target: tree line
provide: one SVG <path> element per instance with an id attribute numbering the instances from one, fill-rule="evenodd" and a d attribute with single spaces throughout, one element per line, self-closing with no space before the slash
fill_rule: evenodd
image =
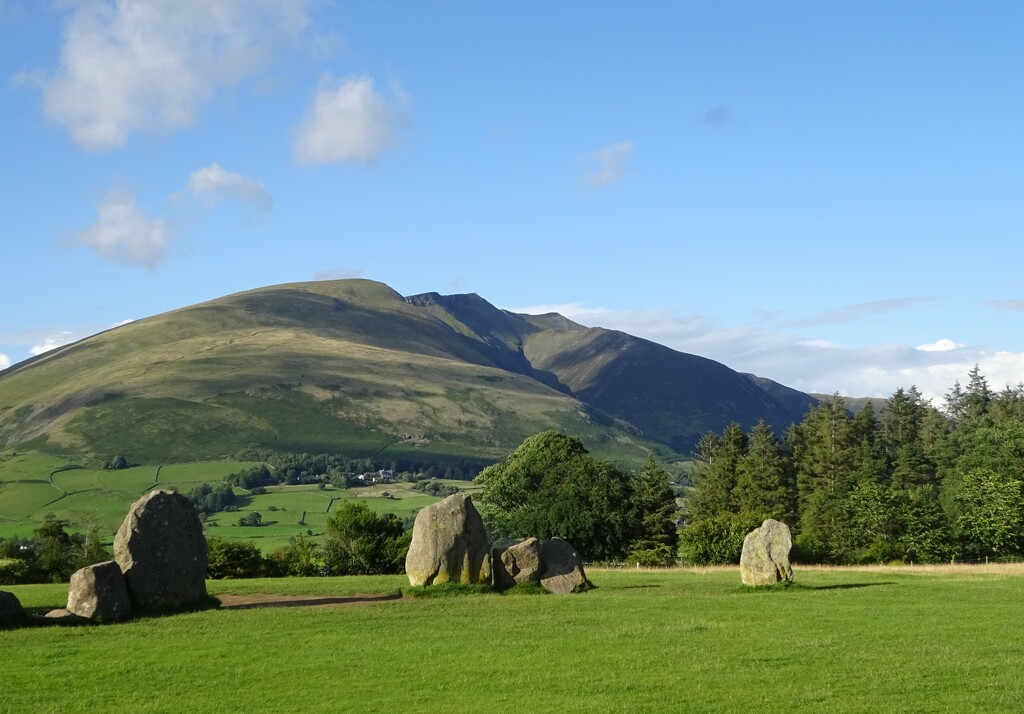
<path id="1" fill-rule="evenodd" d="M 994 392 L 976 365 L 966 385 L 955 382 L 940 411 L 914 387 L 899 389 L 877 409 L 870 402 L 852 415 L 838 394 L 809 409 L 801 422 L 790 427 L 780 440 L 763 421 L 746 432 L 736 424 L 702 438 L 696 450 L 692 489 L 686 499 L 682 546 L 685 559 L 696 564 L 737 562 L 744 535 L 767 517 L 788 523 L 795 534 L 794 560 L 825 563 L 944 562 L 952 559 L 1019 558 L 1024 553 L 1024 384 Z"/>

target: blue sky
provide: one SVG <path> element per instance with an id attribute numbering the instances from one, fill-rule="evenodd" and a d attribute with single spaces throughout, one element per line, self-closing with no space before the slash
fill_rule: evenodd
<path id="1" fill-rule="evenodd" d="M 247 289 L 285 282 L 356 276 L 383 281 L 400 292 L 476 292 L 500 307 L 528 311 L 555 309 L 580 322 L 621 329 L 810 391 L 883 396 L 911 383 L 938 398 L 977 362 L 995 388 L 1024 380 L 1024 277 L 1021 270 L 1024 188 L 1024 5 L 1014 2 L 708 3 L 704 2 L 596 3 L 347 2 L 324 0 L 0 0 L 0 178 L 3 272 L 0 314 L 0 367 L 113 325 Z"/>

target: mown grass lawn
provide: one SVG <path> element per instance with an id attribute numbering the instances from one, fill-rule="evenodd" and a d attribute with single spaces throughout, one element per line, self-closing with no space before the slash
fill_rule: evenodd
<path id="1" fill-rule="evenodd" d="M 1024 710 L 1022 575 L 912 574 L 901 571 L 806 570 L 796 572 L 800 587 L 768 592 L 746 592 L 734 570 L 590 573 L 598 589 L 576 596 L 472 596 L 394 601 L 347 606 L 203 611 L 98 627 L 30 629 L 0 632 L 5 661 L 0 711 L 494 712 L 687 712 L 820 711 L 865 712 L 1008 712 Z M 211 593 L 340 594 L 395 591 L 406 583 L 402 577 L 211 581 Z M 26 605 L 43 608 L 63 604 L 62 586 L 12 587 Z"/>

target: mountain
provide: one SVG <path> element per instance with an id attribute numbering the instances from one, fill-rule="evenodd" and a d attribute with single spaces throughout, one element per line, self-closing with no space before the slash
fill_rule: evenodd
<path id="1" fill-rule="evenodd" d="M 618 460 L 637 460 L 654 451 L 662 456 L 687 455 L 701 435 L 735 421 L 748 428 L 762 417 L 780 431 L 800 417 L 813 398 L 769 381 L 735 372 L 726 366 L 617 331 L 585 327 L 558 315 L 523 315 L 500 310 L 477 295 L 422 294 L 405 298 L 385 285 L 364 279 L 280 285 L 244 292 L 137 321 L 51 351 L 0 372 L 0 445 L 106 458 L 119 452 L 148 463 L 223 458 L 251 448 L 298 452 L 332 452 L 423 461 L 490 460 L 502 458 L 528 435 L 551 427 L 578 434 L 596 454 Z"/>

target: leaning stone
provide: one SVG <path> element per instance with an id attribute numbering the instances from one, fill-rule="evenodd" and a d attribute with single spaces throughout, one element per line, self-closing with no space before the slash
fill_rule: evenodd
<path id="1" fill-rule="evenodd" d="M 745 585 L 757 587 L 771 585 L 781 582 L 791 582 L 794 574 L 788 557 L 793 543 L 790 530 L 785 524 L 772 519 L 764 520 L 760 527 L 750 532 L 744 539 L 740 563 L 741 580 Z"/>
<path id="2" fill-rule="evenodd" d="M 491 580 L 490 547 L 482 519 L 467 494 L 461 492 L 421 509 L 415 520 L 412 539 L 406 560 L 406 571 L 412 586 L 439 584 L 450 582 L 467 584 L 472 583 L 488 584 Z"/>
<path id="3" fill-rule="evenodd" d="M 207 546 L 198 515 L 188 498 L 170 490 L 155 490 L 134 503 L 116 535 L 114 546 L 115 561 L 123 573 L 133 608 L 150 612 L 178 609 L 202 602 L 207 596 L 205 581 L 207 565 Z"/>
<path id="4" fill-rule="evenodd" d="M 28 621 L 28 616 L 25 612 L 19 600 L 13 593 L 6 591 L 0 591 L 0 627 L 20 625 Z"/>
<path id="5" fill-rule="evenodd" d="M 543 567 L 540 578 L 540 583 L 545 589 L 554 594 L 566 594 L 587 588 L 590 584 L 586 577 L 583 567 L 582 559 L 570 544 L 560 538 L 556 537 L 543 541 L 540 545 L 540 559 Z"/>
<path id="6" fill-rule="evenodd" d="M 523 541 L 507 545 L 500 545 L 492 548 L 492 566 L 494 585 L 499 588 L 507 588 L 522 583 L 539 581 L 541 576 L 540 542 L 536 538 L 532 537 Z"/>
<path id="7" fill-rule="evenodd" d="M 120 568 L 114 560 L 101 563 L 87 566 L 77 571 L 71 576 L 67 606 L 67 610 L 77 615 L 101 622 L 121 621 L 130 615 L 131 607 L 127 588 Z"/>

